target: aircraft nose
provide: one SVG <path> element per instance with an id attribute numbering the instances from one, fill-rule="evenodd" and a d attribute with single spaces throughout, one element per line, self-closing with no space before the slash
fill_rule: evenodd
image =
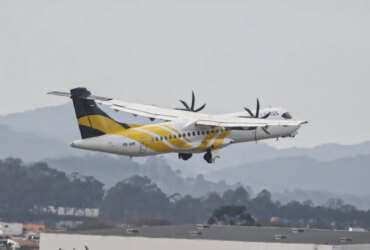
<path id="1" fill-rule="evenodd" d="M 296 137 L 298 133 L 298 132 L 302 125 L 308 124 L 308 121 L 301 121 L 303 122 L 298 122 L 300 123 L 296 126 L 294 126 L 294 128 L 291 134 L 290 133 L 290 137 Z"/>

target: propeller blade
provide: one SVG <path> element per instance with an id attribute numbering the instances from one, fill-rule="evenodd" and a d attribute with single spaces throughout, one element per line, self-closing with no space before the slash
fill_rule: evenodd
<path id="1" fill-rule="evenodd" d="M 271 134 L 267 129 L 266 127 L 262 127 L 262 129 L 266 134 L 271 135 Z"/>
<path id="2" fill-rule="evenodd" d="M 192 93 L 191 105 L 190 105 L 183 100 L 180 99 L 179 102 L 183 103 L 181 104 L 186 108 L 176 108 L 176 110 L 179 110 L 193 112 L 198 112 L 202 110 L 206 107 L 206 104 L 204 104 L 200 107 L 196 109 L 195 106 L 195 94 L 193 90 Z"/>
<path id="3" fill-rule="evenodd" d="M 187 110 L 190 110 L 190 108 L 186 102 L 182 100 L 179 100 L 185 107 Z"/>
<path id="4" fill-rule="evenodd" d="M 202 110 L 206 107 L 206 104 L 203 104 L 202 106 L 195 110 L 194 111 L 194 112 L 198 112 Z"/>
<path id="5" fill-rule="evenodd" d="M 254 115 L 252 111 L 248 108 L 244 107 L 245 111 L 247 111 L 251 117 L 254 117 Z"/>
<path id="6" fill-rule="evenodd" d="M 264 119 L 267 119 L 271 114 L 271 112 L 268 113 L 260 118 Z"/>
<path id="7" fill-rule="evenodd" d="M 255 118 L 259 118 L 260 110 L 260 103 L 258 98 L 257 97 L 257 102 L 256 111 Z"/>
<path id="8" fill-rule="evenodd" d="M 195 95 L 193 90 L 192 92 L 192 99 L 191 106 L 191 110 L 194 111 L 195 105 Z"/>

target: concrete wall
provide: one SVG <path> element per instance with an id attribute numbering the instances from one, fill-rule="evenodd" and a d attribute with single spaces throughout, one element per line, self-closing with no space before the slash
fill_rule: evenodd
<path id="1" fill-rule="evenodd" d="M 361 245 L 350 245 L 336 246 L 332 249 L 334 250 L 370 250 L 370 244 L 363 244 Z"/>
<path id="2" fill-rule="evenodd" d="M 166 239 L 136 237 L 99 236 L 76 235 L 56 234 L 41 234 L 40 250 L 57 250 L 60 248 L 64 250 L 84 250 L 84 246 L 87 245 L 92 250 L 105 250 L 109 249 L 122 250 L 154 250 L 152 249 L 169 250 L 220 250 L 333 250 L 333 246 L 324 245 L 302 244 L 267 243 L 239 242 L 206 240 Z M 352 248 L 339 249 L 337 250 L 348 250 Z M 364 248 L 357 248 L 354 250 L 361 250 Z"/>

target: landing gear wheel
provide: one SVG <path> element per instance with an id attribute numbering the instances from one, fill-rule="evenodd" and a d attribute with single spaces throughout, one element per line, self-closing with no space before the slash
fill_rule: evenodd
<path id="1" fill-rule="evenodd" d="M 211 164 L 211 163 L 215 162 L 214 161 L 211 150 L 207 150 L 206 154 L 205 152 L 203 159 L 204 157 L 204 160 Z"/>
<path id="2" fill-rule="evenodd" d="M 190 159 L 192 156 L 192 154 L 184 153 L 179 153 L 178 156 L 179 159 L 185 160 L 185 161 Z"/>

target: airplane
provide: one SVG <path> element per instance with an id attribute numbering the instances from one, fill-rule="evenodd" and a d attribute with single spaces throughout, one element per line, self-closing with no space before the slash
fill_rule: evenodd
<path id="1" fill-rule="evenodd" d="M 184 107 L 175 109 L 157 107 L 157 106 L 120 101 L 115 99 L 93 95 L 89 90 L 83 87 L 72 89 L 68 92 L 52 91 L 47 94 L 72 98 L 73 103 L 82 139 L 72 142 L 71 146 L 75 148 L 116 154 L 134 157 L 156 155 L 168 153 L 177 153 L 179 159 L 188 160 L 195 154 L 204 153 L 203 159 L 209 163 L 214 163 L 218 157 L 219 150 L 233 144 L 247 142 L 290 137 L 295 137 L 301 126 L 309 122 L 300 120 L 294 120 L 290 113 L 281 108 L 271 108 L 261 109 L 258 98 L 255 111 L 245 107 L 243 112 L 216 115 L 203 113 L 198 113 L 205 108 L 206 103 L 196 109 L 194 92 L 192 92 L 191 105 L 180 99 Z M 128 113 L 135 117 L 140 117 L 150 120 L 148 124 L 122 122 L 115 119 L 102 110 L 101 106 L 105 106 L 114 111 Z"/>

